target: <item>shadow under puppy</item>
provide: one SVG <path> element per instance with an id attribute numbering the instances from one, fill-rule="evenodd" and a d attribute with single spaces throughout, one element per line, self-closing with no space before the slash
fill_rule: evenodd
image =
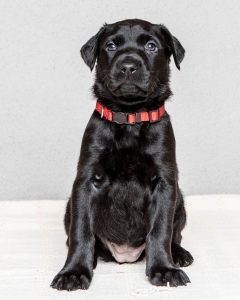
<path id="1" fill-rule="evenodd" d="M 96 61 L 96 77 L 93 90 L 97 100 L 96 107 L 88 123 L 83 137 L 76 178 L 74 182 L 71 197 L 68 202 L 65 217 L 65 227 L 67 235 L 68 254 L 64 267 L 55 277 L 51 286 L 60 290 L 88 289 L 91 281 L 98 256 L 102 257 L 105 261 L 114 260 L 120 263 L 137 261 L 146 256 L 146 274 L 152 284 L 159 286 L 174 286 L 185 285 L 191 280 L 179 267 L 189 266 L 193 261 L 192 255 L 181 246 L 181 233 L 186 221 L 183 197 L 178 185 L 178 172 L 175 154 L 175 139 L 169 116 L 164 108 L 164 104 L 171 94 L 169 83 L 169 65 L 171 55 L 178 70 L 185 53 L 184 48 L 165 26 L 150 23 L 142 20 L 133 19 L 105 25 L 81 49 L 82 58 L 92 71 Z"/>

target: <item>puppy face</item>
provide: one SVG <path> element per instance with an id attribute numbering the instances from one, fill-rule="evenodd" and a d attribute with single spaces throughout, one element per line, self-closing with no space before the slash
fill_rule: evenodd
<path id="1" fill-rule="evenodd" d="M 146 101 L 153 98 L 158 97 L 170 92 L 168 85 L 170 56 L 173 55 L 176 66 L 180 69 L 180 63 L 184 56 L 184 49 L 176 38 L 169 32 L 167 28 L 161 25 L 157 25 L 141 20 L 126 20 L 112 24 L 104 25 L 97 34 L 90 39 L 81 49 L 81 54 L 84 60 L 91 70 L 93 69 L 96 60 L 97 60 L 96 77 L 96 81 L 94 87 L 94 91 L 97 97 L 103 97 L 110 100 L 115 100 L 123 104 L 130 105 Z"/>

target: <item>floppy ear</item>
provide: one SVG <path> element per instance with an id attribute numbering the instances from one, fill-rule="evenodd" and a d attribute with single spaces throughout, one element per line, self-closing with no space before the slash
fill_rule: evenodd
<path id="1" fill-rule="evenodd" d="M 185 50 L 181 44 L 176 37 L 173 36 L 170 32 L 164 25 L 160 25 L 160 29 L 165 38 L 166 41 L 169 48 L 170 52 L 173 56 L 176 67 L 180 70 L 180 63 L 181 63 L 183 59 L 185 54 Z"/>
<path id="2" fill-rule="evenodd" d="M 106 28 L 107 24 L 104 24 L 100 29 L 98 33 L 88 40 L 86 44 L 83 45 L 80 51 L 82 57 L 84 61 L 90 69 L 92 71 L 94 67 L 97 58 L 98 52 L 98 48 L 100 39 L 102 36 Z"/>

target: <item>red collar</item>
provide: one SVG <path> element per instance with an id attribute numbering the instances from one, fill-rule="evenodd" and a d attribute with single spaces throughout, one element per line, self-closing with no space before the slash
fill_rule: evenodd
<path id="1" fill-rule="evenodd" d="M 120 124 L 133 124 L 143 122 L 149 122 L 151 123 L 159 121 L 164 114 L 165 114 L 165 110 L 164 105 L 160 106 L 157 110 L 151 111 L 145 111 L 133 113 L 131 113 L 115 112 L 105 106 L 98 100 L 96 103 L 96 110 L 101 116 L 102 119 L 103 117 L 109 121 L 112 122 Z"/>

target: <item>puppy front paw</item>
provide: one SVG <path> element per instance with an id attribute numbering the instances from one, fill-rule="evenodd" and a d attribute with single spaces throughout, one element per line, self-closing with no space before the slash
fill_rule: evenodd
<path id="1" fill-rule="evenodd" d="M 91 281 L 92 277 L 87 274 L 86 274 L 79 272 L 71 272 L 61 273 L 61 272 L 56 275 L 51 284 L 51 287 L 60 290 L 64 290 L 71 291 L 79 289 L 81 289 L 85 290 L 89 288 Z"/>
<path id="2" fill-rule="evenodd" d="M 186 283 L 190 283 L 190 279 L 188 277 L 182 270 L 178 269 L 170 269 L 158 268 L 154 268 L 154 270 L 150 270 L 149 275 L 149 279 L 152 284 L 158 286 L 167 286 L 167 282 L 169 285 L 171 287 L 183 286 L 188 284 Z"/>

